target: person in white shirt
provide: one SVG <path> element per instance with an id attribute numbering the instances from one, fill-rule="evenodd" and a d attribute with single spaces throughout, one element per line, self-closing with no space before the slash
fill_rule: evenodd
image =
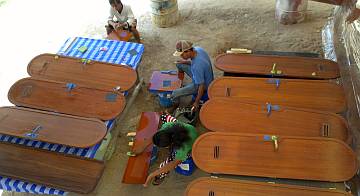
<path id="1" fill-rule="evenodd" d="M 358 0 L 355 5 L 355 6 L 347 17 L 346 20 L 348 23 L 352 23 L 352 22 L 360 17 L 360 0 Z"/>
<path id="2" fill-rule="evenodd" d="M 114 29 L 118 29 L 120 28 L 132 32 L 137 42 L 140 43 L 140 37 L 139 33 L 136 28 L 137 24 L 137 21 L 134 16 L 131 7 L 122 3 L 121 0 L 109 0 L 110 6 L 111 4 L 110 10 L 110 14 L 108 18 L 108 25 L 105 26 L 107 31 L 107 34 L 110 34 Z"/>

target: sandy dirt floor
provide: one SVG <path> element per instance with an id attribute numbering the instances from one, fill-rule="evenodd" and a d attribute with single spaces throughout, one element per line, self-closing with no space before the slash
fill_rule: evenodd
<path id="1" fill-rule="evenodd" d="M 309 1 L 307 20 L 299 24 L 286 26 L 280 24 L 274 19 L 275 7 L 275 0 L 224 0 L 220 1 L 208 0 L 195 1 L 191 0 L 180 0 L 178 4 L 181 17 L 176 26 L 169 28 L 158 28 L 152 24 L 148 0 L 128 1 L 139 21 L 138 28 L 144 40 L 145 52 L 138 70 L 139 75 L 147 83 L 154 70 L 175 69 L 173 62 L 177 59 L 172 56 L 175 42 L 179 39 L 187 39 L 206 49 L 212 58 L 231 47 L 248 48 L 255 50 L 267 50 L 322 53 L 321 38 L 321 30 L 331 13 L 333 6 Z M 26 69 L 27 64 L 35 55 L 46 52 L 56 52 L 68 36 L 83 36 L 97 38 L 102 38 L 106 35 L 104 27 L 108 11 L 108 0 L 79 0 L 75 1 L 67 0 L 30 0 L 26 1 L 14 0 L 8 0 L 0 9 L 1 34 L 0 39 L 0 63 L 1 67 L 0 76 L 1 87 L 0 94 L 0 102 L 2 106 L 11 104 L 7 100 L 7 92 L 10 86 L 17 80 L 27 76 Z M 161 186 L 144 188 L 140 185 L 123 185 L 121 181 L 127 158 L 126 153 L 128 149 L 125 133 L 136 129 L 141 111 L 160 111 L 156 97 L 149 93 L 144 85 L 131 110 L 122 122 L 118 122 L 115 126 L 121 133 L 117 140 L 117 147 L 112 157 L 106 164 L 106 170 L 95 191 L 91 195 L 111 196 L 140 195 L 148 196 L 163 195 L 179 196 L 183 194 L 187 184 L 197 177 L 209 175 L 197 169 L 193 176 L 187 177 L 172 173 Z M 7 192 L 2 195 L 31 195 L 29 194 Z M 221 72 L 214 69 L 216 76 L 221 76 Z M 78 195 L 72 193 L 68 195 Z"/>

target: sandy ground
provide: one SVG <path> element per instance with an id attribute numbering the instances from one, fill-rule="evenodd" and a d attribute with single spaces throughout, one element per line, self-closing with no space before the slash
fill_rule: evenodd
<path id="1" fill-rule="evenodd" d="M 181 17 L 176 26 L 169 28 L 158 28 L 152 24 L 148 0 L 128 1 L 133 6 L 133 10 L 139 21 L 139 29 L 145 43 L 145 52 L 138 70 L 139 76 L 148 82 L 153 70 L 174 69 L 174 57 L 172 57 L 176 40 L 181 39 L 188 39 L 207 50 L 212 58 L 231 47 L 248 48 L 256 50 L 268 50 L 322 53 L 321 40 L 321 29 L 330 15 L 333 6 L 314 2 L 309 2 L 307 19 L 303 23 L 287 26 L 281 25 L 274 19 L 275 7 L 275 0 L 269 0 L 254 1 L 248 0 L 224 0 L 220 1 L 206 0 L 199 1 L 185 0 L 178 1 Z M 0 22 L 1 26 L 0 43 L 0 68 L 0 104 L 3 106 L 11 104 L 7 101 L 7 91 L 16 80 L 27 76 L 26 67 L 31 58 L 41 53 L 48 52 L 56 52 L 69 36 L 84 36 L 98 38 L 103 38 L 105 34 L 104 27 L 108 11 L 108 0 L 79 0 L 75 1 L 67 0 L 30 0 L 26 1 L 10 0 L 0 7 Z M 209 175 L 197 169 L 193 176 L 187 177 L 173 173 L 161 186 L 144 188 L 140 185 L 123 185 L 121 181 L 127 158 L 125 154 L 128 150 L 126 132 L 136 129 L 141 111 L 157 111 L 161 110 L 155 96 L 151 95 L 144 85 L 131 110 L 123 121 L 117 123 L 116 127 L 121 133 L 117 141 L 117 148 L 111 159 L 106 164 L 106 170 L 97 188 L 91 195 L 111 196 L 136 195 L 170 195 L 175 196 L 182 195 L 188 183 L 197 177 Z M 6 192 L 2 195 L 29 195 L 31 194 L 13 193 Z M 221 75 L 220 71 L 215 70 L 217 76 Z"/>

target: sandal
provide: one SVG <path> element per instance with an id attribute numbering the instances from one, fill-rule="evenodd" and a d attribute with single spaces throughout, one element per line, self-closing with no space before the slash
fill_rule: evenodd
<path id="1" fill-rule="evenodd" d="M 162 177 L 164 178 L 161 178 L 157 176 L 156 176 L 154 180 L 152 182 L 153 185 L 156 186 L 160 185 L 164 180 L 166 178 Z"/>

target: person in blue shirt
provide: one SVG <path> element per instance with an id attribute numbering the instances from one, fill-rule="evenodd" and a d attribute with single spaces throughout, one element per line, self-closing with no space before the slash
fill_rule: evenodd
<path id="1" fill-rule="evenodd" d="M 214 78 L 211 61 L 209 56 L 206 51 L 202 48 L 197 46 L 193 46 L 192 42 L 185 40 L 181 40 L 176 43 L 176 50 L 173 56 L 178 56 L 183 59 L 178 61 L 176 65 L 179 71 L 179 75 L 186 73 L 192 79 L 192 83 L 188 84 L 181 88 L 174 90 L 171 95 L 171 98 L 174 103 L 174 105 L 178 105 L 180 97 L 185 96 L 192 95 L 196 95 L 194 102 L 192 106 L 193 110 L 198 110 L 200 101 L 203 95 L 207 94 L 208 87 Z"/>

